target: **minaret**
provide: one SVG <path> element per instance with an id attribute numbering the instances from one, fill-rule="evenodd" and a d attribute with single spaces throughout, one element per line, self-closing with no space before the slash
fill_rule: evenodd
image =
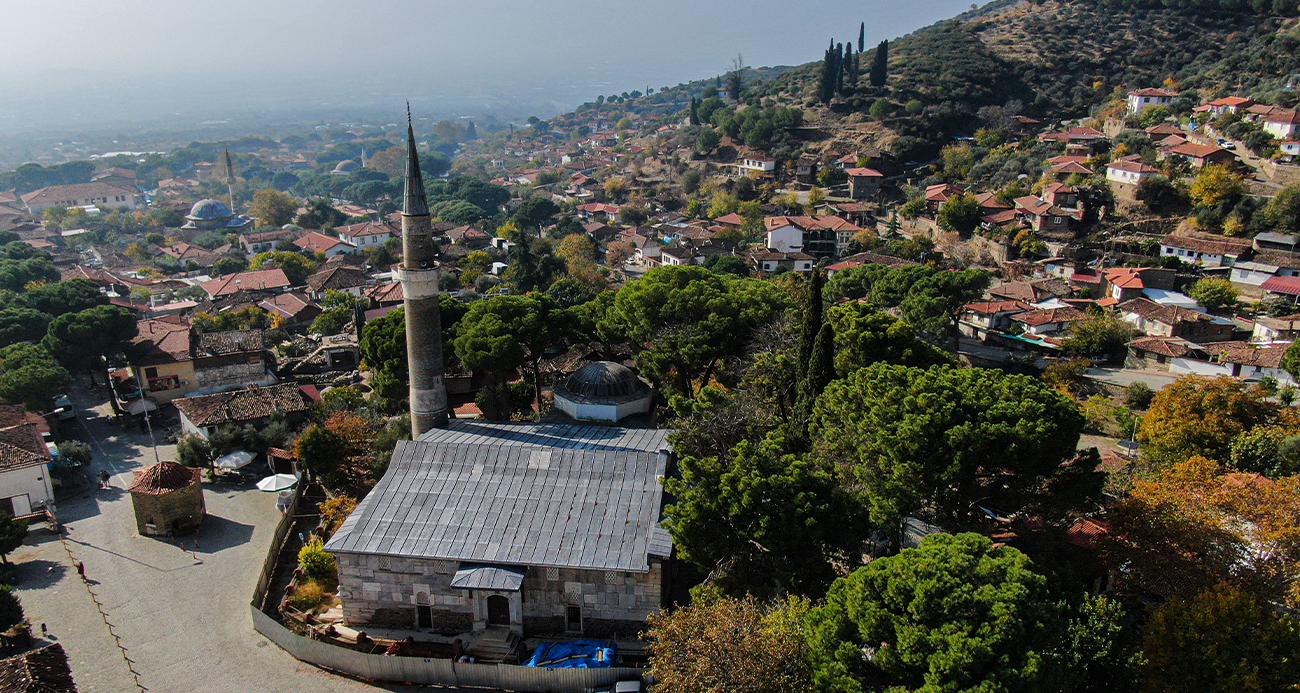
<path id="1" fill-rule="evenodd" d="M 224 151 L 222 163 L 225 170 L 224 172 L 228 186 L 229 200 L 229 208 L 232 213 L 237 213 L 235 206 L 233 194 L 233 187 L 236 181 L 235 177 L 234 166 L 232 158 L 227 147 Z"/>
<path id="2" fill-rule="evenodd" d="M 408 104 L 408 144 L 402 224 L 403 261 L 397 273 L 403 289 L 410 389 L 410 405 L 412 437 L 416 438 L 433 427 L 445 425 L 448 419 L 448 407 L 445 387 L 438 287 L 440 272 L 423 181 L 418 158 Z"/>

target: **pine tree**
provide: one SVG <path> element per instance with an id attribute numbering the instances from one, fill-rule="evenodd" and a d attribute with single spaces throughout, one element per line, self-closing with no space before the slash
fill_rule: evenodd
<path id="1" fill-rule="evenodd" d="M 881 41 L 876 50 L 870 73 L 870 82 L 873 87 L 882 87 L 886 84 L 888 73 L 888 41 Z"/>
<path id="2" fill-rule="evenodd" d="M 865 22 L 860 23 L 860 30 L 858 39 L 857 50 L 858 53 L 862 53 L 865 49 Z"/>

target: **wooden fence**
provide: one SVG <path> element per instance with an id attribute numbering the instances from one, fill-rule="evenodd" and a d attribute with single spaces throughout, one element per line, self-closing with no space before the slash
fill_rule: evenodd
<path id="1" fill-rule="evenodd" d="M 582 669 L 552 669 L 500 664 L 457 663 L 447 659 L 439 659 L 369 654 L 296 635 L 254 605 L 251 609 L 253 628 L 299 660 L 324 668 L 372 680 L 392 683 L 490 688 L 528 693 L 586 693 L 596 688 L 610 686 L 621 680 L 640 680 L 642 671 L 632 668 Z"/>
<path id="2" fill-rule="evenodd" d="M 268 591 L 283 544 L 292 528 L 304 485 L 300 484 L 295 491 L 288 508 L 277 525 L 250 606 L 254 629 L 299 660 L 327 669 L 367 679 L 392 683 L 490 688 L 525 693 L 588 693 L 596 688 L 609 687 L 619 681 L 641 679 L 642 671 L 634 668 L 580 669 L 550 669 L 501 664 L 456 663 L 451 660 L 369 654 L 302 636 L 291 631 L 265 612 Z"/>

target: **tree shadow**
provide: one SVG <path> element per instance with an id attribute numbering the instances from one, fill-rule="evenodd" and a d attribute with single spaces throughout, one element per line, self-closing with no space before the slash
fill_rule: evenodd
<path id="1" fill-rule="evenodd" d="M 38 590 L 50 587 L 59 582 L 67 571 L 68 567 L 61 563 L 44 559 L 35 559 L 9 564 L 13 568 L 17 579 L 15 587 L 24 590 Z"/>
<path id="2" fill-rule="evenodd" d="M 197 532 L 180 539 L 192 547 L 197 539 L 198 545 L 197 554 L 212 554 L 247 543 L 251 540 L 254 530 L 254 526 L 237 522 L 233 520 L 208 514 Z"/>

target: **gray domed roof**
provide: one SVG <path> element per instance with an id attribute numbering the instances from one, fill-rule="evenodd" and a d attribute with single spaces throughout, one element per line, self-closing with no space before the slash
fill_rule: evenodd
<path id="1" fill-rule="evenodd" d="M 234 215 L 225 204 L 215 199 L 203 199 L 194 204 L 187 218 L 195 221 L 218 220 L 231 219 Z"/>
<path id="2" fill-rule="evenodd" d="M 333 170 L 340 172 L 348 172 L 352 171 L 358 167 L 357 162 L 345 159 L 339 162 Z"/>
<path id="3" fill-rule="evenodd" d="M 580 396 L 593 398 L 618 397 L 632 395 L 645 386 L 630 368 L 614 362 L 603 361 L 591 363 L 581 368 L 567 379 L 564 386 L 567 391 Z"/>

